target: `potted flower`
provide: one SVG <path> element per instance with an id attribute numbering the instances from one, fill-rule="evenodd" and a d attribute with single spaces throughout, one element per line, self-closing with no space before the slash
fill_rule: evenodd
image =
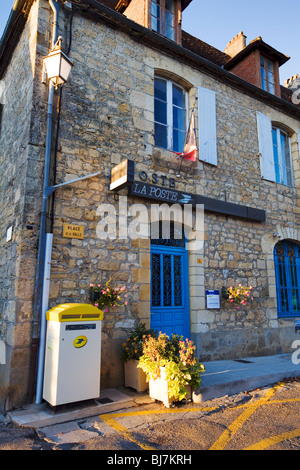
<path id="1" fill-rule="evenodd" d="M 124 363 L 125 381 L 125 387 L 129 387 L 134 389 L 138 392 L 145 392 L 148 388 L 148 384 L 146 378 L 146 374 L 138 367 L 139 359 L 143 353 L 143 340 L 146 336 L 150 335 L 155 336 L 155 332 L 151 329 L 147 329 L 145 323 L 141 323 L 136 326 L 122 346 L 121 358 Z"/>
<path id="2" fill-rule="evenodd" d="M 227 289 L 227 293 L 226 300 L 227 300 L 231 303 L 237 305 L 238 310 L 241 306 L 245 306 L 251 300 L 253 300 L 253 297 L 251 296 L 251 292 L 254 288 L 252 286 L 248 287 L 242 286 L 242 284 L 237 285 L 239 286 L 231 286 Z"/>
<path id="3" fill-rule="evenodd" d="M 156 399 L 163 402 L 166 407 L 169 407 L 172 402 L 179 401 L 191 397 L 192 390 L 197 389 L 201 383 L 201 379 L 200 374 L 205 370 L 203 365 L 199 363 L 195 355 L 195 347 L 192 341 L 174 334 L 170 337 L 160 332 L 158 336 L 154 337 L 149 335 L 144 338 L 143 350 L 143 354 L 140 358 L 138 367 L 142 369 L 146 374 L 149 385 L 149 394 L 151 398 Z"/>
<path id="4" fill-rule="evenodd" d="M 97 307 L 104 312 L 108 312 L 108 309 L 111 307 L 127 305 L 127 290 L 125 286 L 119 287 L 113 287 L 111 284 L 111 278 L 104 285 L 91 283 L 89 290 L 89 297 L 95 307 Z"/>

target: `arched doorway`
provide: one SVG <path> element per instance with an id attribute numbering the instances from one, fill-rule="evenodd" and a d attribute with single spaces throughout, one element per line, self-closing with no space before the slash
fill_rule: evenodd
<path id="1" fill-rule="evenodd" d="M 167 239 L 162 237 L 161 228 L 158 238 L 151 239 L 151 326 L 154 330 L 161 331 L 169 336 L 173 333 L 181 335 L 185 338 L 190 338 L 189 286 L 188 265 L 188 253 L 186 249 L 186 241 L 180 224 L 181 237 L 174 223 L 170 224 L 170 235 Z"/>
<path id="2" fill-rule="evenodd" d="M 284 240 L 277 243 L 274 250 L 274 256 L 276 280 L 277 301 L 278 315 L 280 317 L 295 317 L 300 315 L 300 245 L 294 242 L 288 240 Z"/>

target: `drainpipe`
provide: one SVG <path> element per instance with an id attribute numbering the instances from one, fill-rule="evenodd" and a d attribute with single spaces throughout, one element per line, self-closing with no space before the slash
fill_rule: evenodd
<path id="1" fill-rule="evenodd" d="M 34 319 L 40 318 L 40 335 L 38 359 L 36 394 L 36 403 L 42 403 L 42 397 L 43 379 L 44 367 L 46 332 L 46 318 L 47 302 L 44 301 L 45 297 L 45 274 L 47 271 L 45 264 L 50 261 L 46 259 L 46 226 L 48 194 L 50 167 L 50 161 L 52 134 L 53 104 L 54 98 L 54 86 L 50 80 L 49 87 L 48 101 L 47 122 L 47 129 L 45 155 L 43 191 L 41 217 L 37 265 L 37 270 L 35 286 L 35 300 Z M 53 48 L 57 40 L 58 32 L 58 14 L 59 8 L 57 2 L 53 0 L 48 0 L 53 13 L 53 21 L 52 46 Z"/>

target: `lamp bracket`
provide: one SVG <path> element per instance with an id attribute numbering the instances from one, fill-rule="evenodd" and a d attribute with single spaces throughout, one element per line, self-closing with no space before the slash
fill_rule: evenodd
<path id="1" fill-rule="evenodd" d="M 80 177 L 69 181 L 52 186 L 46 188 L 46 195 L 47 197 L 51 195 L 57 188 L 63 187 L 77 182 L 82 181 L 89 178 L 99 175 L 102 172 L 100 171 L 95 173 Z"/>

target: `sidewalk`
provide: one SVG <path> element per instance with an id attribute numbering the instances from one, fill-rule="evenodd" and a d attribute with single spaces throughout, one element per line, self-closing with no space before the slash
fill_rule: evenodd
<path id="1" fill-rule="evenodd" d="M 231 395 L 272 384 L 284 379 L 300 376 L 300 364 L 297 365 L 292 363 L 292 354 L 285 354 L 283 355 L 244 358 L 237 360 L 231 360 L 217 361 L 204 363 L 206 369 L 202 376 L 202 381 L 201 388 L 194 394 L 193 399 L 194 403 L 199 403 L 227 395 Z"/>
<path id="2" fill-rule="evenodd" d="M 200 403 L 227 395 L 231 395 L 261 387 L 273 384 L 285 378 L 300 377 L 300 365 L 293 364 L 291 354 L 266 357 L 246 358 L 235 360 L 216 361 L 204 363 L 206 371 L 202 376 L 202 384 L 199 390 L 193 394 L 193 403 Z M 129 388 L 103 390 L 99 399 L 79 404 L 67 405 L 60 411 L 53 412 L 45 402 L 40 405 L 30 405 L 22 410 L 9 412 L 9 419 L 20 426 L 39 428 L 72 421 L 98 415 L 143 405 L 154 404 L 147 393 L 143 394 L 136 393 Z"/>

